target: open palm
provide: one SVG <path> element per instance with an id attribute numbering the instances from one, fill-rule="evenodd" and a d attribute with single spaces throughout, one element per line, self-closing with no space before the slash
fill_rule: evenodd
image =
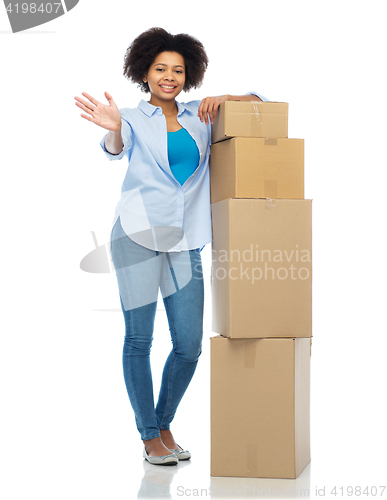
<path id="1" fill-rule="evenodd" d="M 101 103 L 87 93 L 83 92 L 81 94 L 89 100 L 87 101 L 78 97 L 75 97 L 76 103 L 77 106 L 88 114 L 81 114 L 82 117 L 96 124 L 97 125 L 110 131 L 116 132 L 121 130 L 121 114 L 111 95 L 107 92 L 105 92 L 105 96 L 109 103 L 108 105 Z"/>

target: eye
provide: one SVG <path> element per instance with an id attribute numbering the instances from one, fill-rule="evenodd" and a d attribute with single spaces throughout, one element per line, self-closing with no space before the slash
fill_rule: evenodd
<path id="1" fill-rule="evenodd" d="M 161 71 L 159 72 L 163 71 L 163 68 L 156 68 L 156 71 Z"/>

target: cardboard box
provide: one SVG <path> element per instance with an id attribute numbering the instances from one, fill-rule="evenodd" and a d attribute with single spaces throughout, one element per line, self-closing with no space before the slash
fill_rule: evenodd
<path id="1" fill-rule="evenodd" d="M 212 288 L 212 328 L 214 332 L 230 338 L 312 337 L 312 200 L 227 199 L 211 205 L 212 213 L 212 229 L 213 233 L 211 278 Z"/>
<path id="2" fill-rule="evenodd" d="M 218 143 L 211 146 L 210 169 L 211 204 L 229 198 L 271 198 L 304 199 L 304 139 L 292 139 L 234 138 L 229 140 Z"/>
<path id="3" fill-rule="evenodd" d="M 211 338 L 211 476 L 279 478 L 296 478 L 310 461 L 310 365 L 311 339 L 229 339 L 220 336 Z"/>
<path id="4" fill-rule="evenodd" d="M 213 144 L 231 137 L 282 137 L 284 138 L 288 136 L 288 103 L 274 102 L 250 101 L 226 101 L 219 106 L 217 117 L 212 126 L 211 131 L 211 140 Z"/>

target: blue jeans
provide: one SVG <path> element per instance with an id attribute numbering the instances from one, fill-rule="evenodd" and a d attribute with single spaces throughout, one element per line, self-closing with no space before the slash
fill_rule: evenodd
<path id="1" fill-rule="evenodd" d="M 130 402 L 134 411 L 136 424 L 142 440 L 152 439 L 160 436 L 160 429 L 169 429 L 179 404 L 194 374 L 202 348 L 204 297 L 204 287 L 201 257 L 199 249 L 177 252 L 160 252 L 146 248 L 134 242 L 123 232 L 119 217 L 111 232 L 111 254 L 116 273 L 121 302 L 125 323 L 125 335 L 123 351 L 123 366 L 124 378 Z M 167 359 L 163 370 L 161 386 L 156 407 L 154 403 L 150 357 L 159 288 L 160 286 L 167 315 L 172 343 L 172 349 Z"/>

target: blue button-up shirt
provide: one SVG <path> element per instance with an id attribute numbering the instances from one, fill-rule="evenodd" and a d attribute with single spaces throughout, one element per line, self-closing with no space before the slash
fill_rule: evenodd
<path id="1" fill-rule="evenodd" d="M 177 103 L 178 111 L 177 120 L 180 125 L 187 130 L 196 143 L 200 157 L 198 166 L 192 175 L 181 185 L 173 175 L 168 162 L 167 141 L 167 124 L 161 108 L 142 100 L 136 109 L 120 108 L 121 115 L 123 148 L 120 154 L 112 155 L 105 149 L 105 134 L 100 143 L 109 160 L 118 160 L 127 155 L 129 165 L 121 188 L 121 198 L 117 205 L 113 221 L 113 226 L 119 217 L 123 229 L 130 238 L 141 245 L 155 250 L 175 252 L 199 248 L 212 241 L 209 166 L 209 159 L 211 139 L 211 124 L 202 123 L 197 115 L 201 101 L 197 100 L 186 103 Z M 248 92 L 265 101 L 269 100 L 254 92 Z"/>

